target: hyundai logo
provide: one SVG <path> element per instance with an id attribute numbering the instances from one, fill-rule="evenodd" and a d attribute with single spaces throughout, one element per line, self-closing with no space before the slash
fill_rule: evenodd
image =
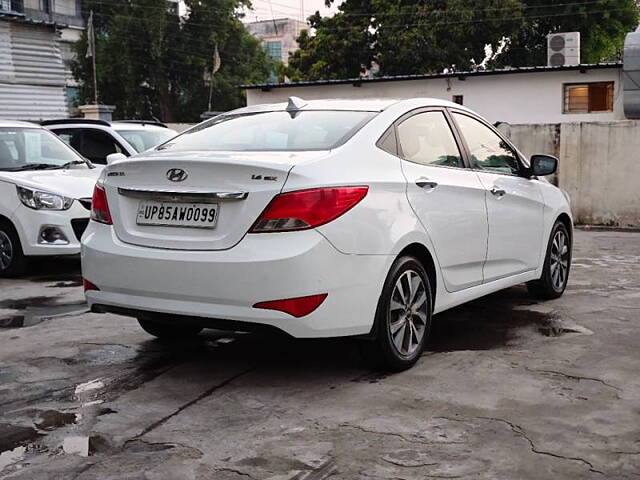
<path id="1" fill-rule="evenodd" d="M 173 169 L 168 170 L 166 174 L 167 179 L 173 182 L 181 182 L 187 179 L 188 175 L 188 173 L 182 169 L 177 168 L 173 168 Z"/>

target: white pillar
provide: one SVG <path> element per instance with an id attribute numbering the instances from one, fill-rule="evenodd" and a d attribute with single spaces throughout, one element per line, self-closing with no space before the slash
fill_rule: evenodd
<path id="1" fill-rule="evenodd" d="M 94 104 L 90 105 L 83 105 L 78 107 L 84 118 L 98 120 L 103 120 L 108 122 L 112 121 L 112 114 L 116 107 L 109 105 L 97 105 Z"/>

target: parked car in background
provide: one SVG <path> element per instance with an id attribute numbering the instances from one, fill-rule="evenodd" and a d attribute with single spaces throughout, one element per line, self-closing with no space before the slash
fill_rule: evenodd
<path id="1" fill-rule="evenodd" d="M 100 120 L 80 119 L 63 119 L 61 120 L 51 120 L 40 122 L 43 126 L 55 133 L 82 155 L 93 163 L 105 165 L 109 154 L 120 153 L 127 157 L 149 149 L 177 135 L 176 131 L 159 122 L 128 120 L 108 122 Z"/>
<path id="2" fill-rule="evenodd" d="M 80 239 L 89 221 L 92 191 L 102 167 L 96 167 L 77 153 L 50 131 L 35 124 L 0 120 L 0 277 L 20 274 L 24 269 L 29 257 L 48 255 L 68 255 L 80 253 Z"/>
<path id="3" fill-rule="evenodd" d="M 418 360 L 429 333 L 433 314 L 498 290 L 526 282 L 532 295 L 546 299 L 559 297 L 565 291 L 571 259 L 572 223 L 567 196 L 541 177 L 557 170 L 557 159 L 542 154 L 526 160 L 508 139 L 474 112 L 457 104 L 434 99 L 336 101 L 290 98 L 288 103 L 247 107 L 206 121 L 132 161 L 123 160 L 106 167 L 95 188 L 90 224 L 82 244 L 82 267 L 87 300 L 94 312 L 111 312 L 136 317 L 143 328 L 152 335 L 173 339 L 197 334 L 203 327 L 241 330 L 259 326 L 275 327 L 295 337 L 359 336 L 365 353 L 387 368 L 400 371 Z"/>

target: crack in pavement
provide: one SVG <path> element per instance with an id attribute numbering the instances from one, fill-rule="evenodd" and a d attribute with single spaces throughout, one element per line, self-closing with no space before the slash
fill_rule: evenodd
<path id="1" fill-rule="evenodd" d="M 551 374 L 568 378 L 568 379 L 593 381 L 600 383 L 605 386 L 613 389 L 618 391 L 622 391 L 622 389 L 608 383 L 604 380 L 592 377 L 587 377 L 576 375 L 569 374 L 562 372 L 553 370 L 539 369 L 533 369 L 528 367 L 524 367 L 526 371 L 537 373 L 544 373 Z"/>
<path id="2" fill-rule="evenodd" d="M 438 462 L 434 462 L 426 463 L 428 462 L 418 463 L 414 463 L 410 465 L 388 458 L 382 456 L 382 460 L 388 463 L 399 466 L 409 468 L 415 468 L 427 466 L 433 466 L 438 465 Z"/>
<path id="3" fill-rule="evenodd" d="M 396 476 L 390 477 L 387 476 L 373 475 L 369 473 L 364 470 L 360 470 L 358 473 L 361 477 L 371 479 L 376 478 L 374 479 L 391 480 L 406 480 L 406 477 L 400 477 Z M 422 478 L 447 479 L 453 479 L 464 478 L 464 475 L 445 475 L 423 474 Z"/>
<path id="4" fill-rule="evenodd" d="M 464 444 L 468 442 L 462 442 L 454 441 L 444 442 L 421 440 L 414 437 L 410 438 L 404 435 L 399 433 L 379 431 L 377 430 L 370 430 L 360 426 L 347 423 L 343 423 L 338 426 L 343 427 L 359 430 L 366 433 L 387 436 L 392 436 L 398 438 L 407 442 L 412 443 L 424 445 L 455 445 Z M 447 418 L 445 417 L 434 417 L 437 418 Z"/>
<path id="5" fill-rule="evenodd" d="M 211 395 L 216 391 L 226 386 L 235 380 L 257 369 L 257 365 L 252 367 L 237 374 L 211 387 L 199 395 L 195 398 L 184 404 L 174 411 L 148 426 L 140 433 L 125 442 L 125 445 L 130 442 L 139 439 L 145 435 L 159 427 L 186 409 Z"/>
<path id="6" fill-rule="evenodd" d="M 237 474 L 237 475 L 246 477 L 253 480 L 257 480 L 255 476 L 254 478 L 251 474 L 249 474 L 240 470 L 229 467 L 222 467 L 218 468 L 214 468 L 213 471 L 218 472 L 229 472 Z"/>
<path id="7" fill-rule="evenodd" d="M 603 475 L 605 475 L 605 473 L 596 469 L 592 463 L 580 457 L 571 457 L 554 453 L 552 452 L 540 450 L 536 447 L 534 443 L 526 434 L 522 427 L 507 420 L 501 418 L 480 416 L 475 418 L 498 422 L 508 425 L 513 432 L 526 440 L 529 444 L 532 452 L 541 455 L 549 456 L 560 459 L 580 462 L 589 467 L 589 471 Z"/>

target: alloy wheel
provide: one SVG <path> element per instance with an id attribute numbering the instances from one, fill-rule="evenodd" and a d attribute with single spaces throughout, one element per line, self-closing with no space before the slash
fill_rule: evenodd
<path id="1" fill-rule="evenodd" d="M 408 357 L 412 355 L 420 345 L 425 334 L 428 320 L 428 307 L 427 294 L 423 280 L 418 273 L 413 270 L 406 270 L 397 280 L 392 293 L 388 315 L 388 326 L 392 341 L 397 351 L 403 356 Z"/>
<path id="2" fill-rule="evenodd" d="M 550 257 L 550 271 L 552 284 L 554 289 L 559 292 L 563 289 L 566 281 L 569 267 L 569 248 L 566 234 L 562 230 L 558 230 L 554 236 L 551 248 Z"/>
<path id="3" fill-rule="evenodd" d="M 13 246 L 9 237 L 4 231 L 0 231 L 0 270 L 6 270 L 10 265 L 12 261 L 13 257 Z"/>

